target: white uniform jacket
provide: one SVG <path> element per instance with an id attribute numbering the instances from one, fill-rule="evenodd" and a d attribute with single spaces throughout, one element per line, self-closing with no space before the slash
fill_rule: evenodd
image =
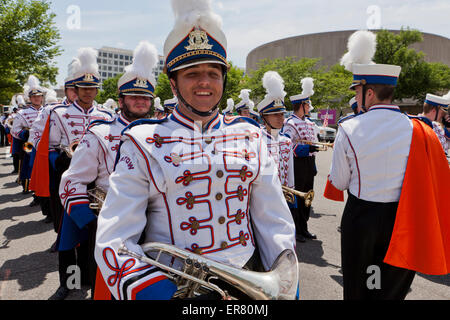
<path id="1" fill-rule="evenodd" d="M 86 111 L 75 102 L 68 106 L 59 105 L 51 109 L 50 118 L 49 148 L 51 149 L 58 148 L 60 145 L 65 146 L 69 146 L 72 142 L 81 140 L 90 122 L 96 120 L 110 120 L 114 117 L 110 113 L 93 105 L 90 109 Z"/>
<path id="2" fill-rule="evenodd" d="M 294 180 L 293 148 L 293 146 L 291 139 L 283 134 L 279 133 L 276 137 L 269 134 L 265 132 L 267 136 L 267 143 L 268 149 L 270 154 L 273 158 L 278 167 L 278 172 L 281 184 L 290 188 L 294 188 L 295 185 Z"/>
<path id="3" fill-rule="evenodd" d="M 257 241 L 264 267 L 268 270 L 276 258 L 284 249 L 294 250 L 295 240 L 295 226 L 283 195 L 275 163 L 269 155 L 261 130 L 249 118 L 237 117 L 226 119 L 219 113 L 201 132 L 196 124 L 175 109 L 168 118 L 161 120 L 137 120 L 124 132 L 115 170 L 110 177 L 110 188 L 98 220 L 95 257 L 105 281 L 116 298 L 121 299 L 129 297 L 133 290 L 142 290 L 161 272 L 150 272 L 152 267 L 127 255 L 121 256 L 116 253 L 122 242 L 132 251 L 143 254 L 142 249 L 137 242 L 144 232 L 144 242 L 161 242 L 204 255 L 219 262 L 242 268 L 253 254 Z"/>
<path id="4" fill-rule="evenodd" d="M 73 218 L 81 229 L 91 218 L 84 216 L 80 217 L 72 215 L 72 207 L 78 204 L 89 203 L 87 192 L 87 185 L 95 181 L 95 186 L 107 192 L 109 188 L 109 176 L 113 171 L 117 153 L 119 148 L 121 133 L 130 122 L 121 116 L 113 120 L 107 121 L 96 121 L 91 123 L 73 155 L 69 168 L 62 175 L 59 191 L 61 201 L 68 215 Z M 80 216 L 84 213 L 88 216 L 92 212 L 79 212 Z"/>
<path id="5" fill-rule="evenodd" d="M 27 108 L 19 110 L 14 118 L 13 127 L 11 131 L 12 136 L 17 139 L 23 140 L 23 139 L 20 135 L 22 131 L 26 128 L 30 129 L 38 115 L 38 113 L 42 108 L 42 106 L 39 110 L 32 106 L 27 107 Z"/>
<path id="6" fill-rule="evenodd" d="M 383 203 L 399 201 L 404 176 L 408 159 L 412 135 L 413 125 L 408 116 L 400 112 L 399 107 L 391 105 L 376 105 L 371 107 L 369 111 L 339 124 L 339 128 L 335 140 L 331 170 L 328 179 L 339 190 L 347 190 L 356 197 L 363 200 Z"/>
<path id="7" fill-rule="evenodd" d="M 304 142 L 300 142 L 300 140 L 304 140 L 312 142 L 318 142 L 318 128 L 316 124 L 307 118 L 304 119 L 304 120 L 293 114 L 285 121 L 283 128 L 283 134 L 287 135 L 291 139 L 295 150 L 295 146 L 305 144 Z M 314 155 L 318 152 L 312 152 L 314 153 L 309 153 L 309 157 Z"/>
<path id="8" fill-rule="evenodd" d="M 28 141 L 32 144 L 34 148 L 37 148 L 37 146 L 40 140 L 50 113 L 55 107 L 60 106 L 68 106 L 68 103 L 64 102 L 63 103 L 49 104 L 40 109 L 38 114 L 30 130 L 30 133 Z"/>
<path id="9" fill-rule="evenodd" d="M 449 143 L 444 130 L 440 123 L 436 122 L 432 122 L 433 126 L 433 130 L 436 134 L 445 152 L 447 155 L 449 147 Z"/>

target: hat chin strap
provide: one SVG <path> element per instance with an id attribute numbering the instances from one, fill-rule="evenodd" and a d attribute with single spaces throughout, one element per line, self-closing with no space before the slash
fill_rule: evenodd
<path id="1" fill-rule="evenodd" d="M 223 96 L 225 92 L 227 80 L 227 74 L 225 74 L 223 88 L 222 94 L 219 100 L 216 105 L 215 105 L 208 111 L 204 112 L 196 109 L 185 100 L 179 91 L 177 86 L 173 85 L 176 92 L 176 95 L 179 100 L 186 108 L 197 115 L 201 117 L 208 117 L 214 114 L 215 112 L 218 108 Z"/>

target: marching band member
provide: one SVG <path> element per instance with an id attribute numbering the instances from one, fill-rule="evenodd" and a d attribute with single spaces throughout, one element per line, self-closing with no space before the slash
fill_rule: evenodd
<path id="1" fill-rule="evenodd" d="M 57 103 L 50 101 L 39 111 L 38 115 L 31 128 L 28 141 L 33 147 L 35 151 L 35 158 L 30 183 L 30 190 L 33 190 L 36 198 L 41 206 L 41 210 L 46 217 L 44 222 L 53 222 L 54 231 L 58 232 L 60 219 L 59 215 L 60 207 L 58 202 L 55 207 L 55 201 L 50 201 L 50 189 L 53 189 L 54 199 L 57 191 L 56 187 L 49 188 L 50 183 L 49 178 L 55 176 L 55 172 L 48 163 L 48 153 L 49 149 L 48 142 L 48 135 L 42 145 L 39 144 L 45 129 L 48 131 L 50 126 L 49 115 L 55 107 L 66 107 L 74 102 L 76 98 L 76 94 L 73 82 L 73 66 L 76 62 L 74 58 L 69 66 L 69 74 L 64 83 L 65 98 L 61 103 Z M 52 94 L 47 94 L 45 99 L 52 96 Z M 55 251 L 53 245 L 51 251 Z"/>
<path id="2" fill-rule="evenodd" d="M 62 204 L 67 214 L 80 231 L 87 228 L 89 235 L 88 241 L 91 288 L 91 294 L 94 296 L 96 266 L 94 256 L 95 239 L 97 214 L 89 208 L 88 188 L 97 188 L 106 194 L 109 188 L 109 176 L 113 172 L 116 156 L 120 141 L 121 133 L 131 122 L 148 116 L 150 112 L 151 102 L 154 96 L 154 90 L 156 83 L 152 70 L 156 65 L 158 57 L 155 47 L 148 42 L 142 41 L 135 50 L 133 63 L 125 68 L 125 74 L 118 80 L 119 102 L 122 110 L 119 116 L 110 121 L 100 120 L 91 123 L 74 154 L 69 167 L 62 176 L 59 191 Z M 66 236 L 62 233 L 61 237 Z M 80 242 L 84 239 L 79 238 Z"/>
<path id="3" fill-rule="evenodd" d="M 164 103 L 164 110 L 166 115 L 170 115 L 176 107 L 178 104 L 178 99 L 175 95 L 173 98 L 165 100 Z"/>
<path id="4" fill-rule="evenodd" d="M 444 129 L 442 123 L 445 115 L 448 111 L 450 100 L 443 97 L 431 94 L 427 94 L 424 102 L 423 109 L 423 113 L 418 115 L 427 118 L 432 124 L 433 130 L 436 134 L 443 148 L 445 153 L 447 154 L 449 147 L 449 143 L 447 140 Z"/>
<path id="5" fill-rule="evenodd" d="M 232 116 L 233 114 L 234 104 L 234 100 L 232 98 L 228 98 L 230 99 L 227 99 L 227 107 L 221 111 L 224 116 Z"/>
<path id="6" fill-rule="evenodd" d="M 235 106 L 235 110 L 237 114 L 241 116 L 250 117 L 250 109 L 254 109 L 254 102 L 250 100 L 249 96 L 251 91 L 250 89 L 242 89 L 240 93 L 239 98 L 242 100 L 237 104 Z"/>
<path id="7" fill-rule="evenodd" d="M 174 28 L 166 40 L 164 47 L 166 72 L 179 103 L 170 116 L 161 120 L 137 120 L 124 131 L 115 170 L 110 177 L 110 188 L 98 219 L 96 259 L 106 283 L 116 299 L 171 299 L 177 288 L 161 270 L 127 254 L 117 254 L 122 243 L 131 251 L 144 255 L 140 242 L 162 242 L 238 268 L 258 266 L 258 254 L 265 270 L 269 269 L 278 255 L 285 249 L 294 250 L 294 224 L 282 192 L 274 161 L 268 154 L 260 129 L 250 118 L 238 117 L 227 121 L 219 112 L 218 107 L 223 95 L 228 64 L 226 60 L 226 38 L 220 27 L 220 17 L 212 12 L 210 0 L 194 1 L 177 0 L 171 2 L 177 17 Z M 296 293 L 297 279 L 287 283 Z M 254 248 L 258 243 L 259 251 Z"/>
<path id="8" fill-rule="evenodd" d="M 429 274 L 447 274 L 450 260 L 449 250 L 450 238 L 444 231 L 450 227 L 449 208 L 445 198 L 449 191 L 449 169 L 438 140 L 430 127 L 417 119 L 411 119 L 400 111 L 399 107 L 391 103 L 401 69 L 399 66 L 372 63 L 370 51 L 375 52 L 376 36 L 368 31 L 359 31 L 350 36 L 349 51 L 343 60 L 347 69 L 353 73 L 352 89 L 356 91 L 356 100 L 367 112 L 341 123 L 335 140 L 332 164 L 324 196 L 329 199 L 343 201 L 343 190 L 348 190 L 348 197 L 341 223 L 341 248 L 344 289 L 344 299 L 404 299 L 417 271 Z M 374 287 L 368 286 L 368 278 L 374 273 L 370 267 L 377 268 L 380 283 Z M 363 53 L 357 48 L 364 48 Z"/>
<path id="9" fill-rule="evenodd" d="M 267 71 L 262 78 L 264 88 L 266 88 L 267 93 L 264 99 L 257 105 L 258 111 L 263 121 L 265 132 L 267 135 L 267 142 L 269 153 L 273 158 L 278 167 L 278 175 L 282 185 L 294 189 L 295 187 L 294 178 L 293 145 L 291 139 L 280 132 L 283 126 L 285 120 L 284 115 L 286 111 L 284 100 L 286 93 L 284 90 L 284 81 L 278 73 L 273 71 Z M 295 223 L 296 229 L 299 228 L 296 213 L 296 204 L 292 204 L 288 203 Z M 300 241 L 304 240 L 300 238 Z"/>
<path id="10" fill-rule="evenodd" d="M 302 92 L 301 94 L 290 97 L 293 107 L 294 112 L 285 122 L 283 129 L 283 133 L 291 139 L 294 144 L 294 161 L 295 183 L 295 189 L 301 192 L 307 192 L 314 189 L 314 178 L 317 173 L 315 161 L 315 155 L 318 150 L 317 146 L 304 144 L 305 140 L 313 143 L 318 141 L 317 135 L 318 129 L 314 122 L 310 121 L 307 117 L 312 109 L 310 99 L 314 92 L 313 88 L 314 86 L 312 78 L 307 77 L 301 80 L 302 86 Z M 297 219 L 298 223 L 297 234 L 297 240 L 304 243 L 305 239 L 317 239 L 316 235 L 309 232 L 307 224 L 310 216 L 311 208 L 305 205 L 304 200 L 299 199 L 297 206 Z"/>
<path id="11" fill-rule="evenodd" d="M 164 107 L 161 104 L 161 99 L 158 97 L 157 96 L 154 100 L 154 118 L 159 120 L 160 119 L 164 118 L 166 116 Z"/>
<path id="12" fill-rule="evenodd" d="M 356 100 L 356 97 L 353 97 L 349 102 L 349 106 L 351 107 L 354 113 L 355 114 L 352 114 L 342 118 L 338 121 L 338 125 L 339 124 L 350 119 L 351 119 L 360 114 L 363 112 L 362 109 L 358 104 Z"/>
<path id="13" fill-rule="evenodd" d="M 21 162 L 20 175 L 19 179 L 23 187 L 23 193 L 29 193 L 29 183 L 31 176 L 32 167 L 30 167 L 30 154 L 24 151 L 23 148 L 24 143 L 28 140 L 30 133 L 30 129 L 35 121 L 44 102 L 45 89 L 40 86 L 40 82 L 34 75 L 30 75 L 27 82 L 24 87 L 24 95 L 30 99 L 31 105 L 27 108 L 19 110 L 13 124 L 12 135 L 20 145 L 20 158 Z"/>
<path id="14" fill-rule="evenodd" d="M 97 120 L 108 120 L 112 119 L 110 112 L 99 108 L 95 105 L 94 100 L 98 92 L 99 80 L 97 57 L 97 51 L 91 48 L 80 48 L 74 66 L 73 74 L 74 78 L 73 82 L 77 96 L 76 100 L 70 106 L 59 105 L 50 110 L 49 121 L 48 143 L 49 147 L 48 160 L 56 176 L 51 177 L 50 200 L 55 209 L 55 214 L 62 217 L 59 226 L 56 248 L 58 252 L 59 264 L 60 287 L 50 299 L 61 300 L 65 298 L 69 292 L 67 282 L 68 275 L 66 271 L 69 265 L 78 265 L 81 269 L 82 283 L 90 284 L 88 276 L 87 266 L 88 252 L 86 242 L 81 239 L 87 239 L 88 235 L 85 230 L 81 230 L 81 234 L 76 224 L 67 214 L 61 204 L 59 196 L 59 187 L 62 174 L 69 167 L 74 146 L 82 139 L 90 122 Z"/>

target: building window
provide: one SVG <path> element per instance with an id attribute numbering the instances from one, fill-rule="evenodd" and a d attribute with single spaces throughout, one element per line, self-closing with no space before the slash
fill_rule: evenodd
<path id="1" fill-rule="evenodd" d="M 110 58 L 114 57 L 113 56 L 112 53 L 109 53 L 108 56 Z"/>

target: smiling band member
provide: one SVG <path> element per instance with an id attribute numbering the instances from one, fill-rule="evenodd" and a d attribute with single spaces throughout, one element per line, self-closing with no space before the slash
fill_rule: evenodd
<path id="1" fill-rule="evenodd" d="M 143 255 L 140 239 L 144 242 L 162 242 L 235 267 L 268 270 L 282 251 L 286 249 L 294 250 L 294 224 L 282 192 L 275 164 L 268 154 L 261 130 L 251 119 L 239 117 L 226 120 L 219 112 L 218 106 L 224 91 L 228 66 L 226 59 L 226 39 L 221 29 L 220 18 L 212 12 L 210 1 L 179 1 L 172 1 L 177 20 L 164 45 L 165 65 L 174 94 L 178 99 L 178 105 L 168 117 L 160 120 L 148 119 L 135 121 L 124 131 L 115 170 L 110 177 L 110 188 L 98 220 L 96 251 L 96 260 L 109 289 L 116 299 L 170 299 L 177 290 L 176 285 L 158 268 L 141 261 L 127 254 L 119 255 L 118 250 L 122 243 L 130 250 Z M 296 293 L 297 285 L 297 269 L 287 286 Z M 254 246 L 258 242 L 259 252 Z"/>

